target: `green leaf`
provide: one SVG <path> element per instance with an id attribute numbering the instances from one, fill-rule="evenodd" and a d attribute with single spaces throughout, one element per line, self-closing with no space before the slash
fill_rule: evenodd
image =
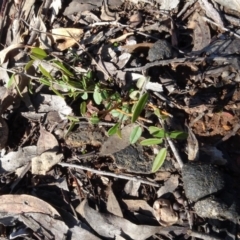
<path id="1" fill-rule="evenodd" d="M 142 128 L 140 126 L 136 126 L 132 131 L 130 135 L 130 138 L 129 139 L 131 144 L 133 144 L 137 142 L 137 141 L 141 136 L 142 132 Z"/>
<path id="2" fill-rule="evenodd" d="M 83 100 L 87 100 L 88 98 L 88 94 L 89 93 L 85 92 L 81 95 L 81 97 Z"/>
<path id="3" fill-rule="evenodd" d="M 15 73 L 13 74 L 12 75 L 8 82 L 7 83 L 6 87 L 9 88 L 12 86 L 15 80 L 15 76 L 16 74 Z"/>
<path id="4" fill-rule="evenodd" d="M 164 129 L 152 126 L 151 125 L 148 129 L 151 135 L 152 135 L 156 138 L 164 138 L 166 135 L 166 131 L 165 133 Z"/>
<path id="5" fill-rule="evenodd" d="M 64 98 L 64 96 L 57 90 L 53 88 L 51 88 L 51 89 L 54 93 L 62 98 Z"/>
<path id="6" fill-rule="evenodd" d="M 138 101 L 134 110 L 134 112 L 133 112 L 131 121 L 132 123 L 136 121 L 139 116 L 144 108 L 148 100 L 148 95 L 149 97 L 148 93 L 145 93 Z"/>
<path id="7" fill-rule="evenodd" d="M 96 104 L 99 105 L 101 103 L 102 99 L 102 98 L 99 87 L 97 84 L 94 89 L 93 97 Z"/>
<path id="8" fill-rule="evenodd" d="M 139 78 L 136 84 L 136 85 L 138 89 L 142 89 L 142 87 L 143 87 L 146 80 L 146 77 L 143 76 Z"/>
<path id="9" fill-rule="evenodd" d="M 129 94 L 129 97 L 133 100 L 137 100 L 139 98 L 140 92 L 141 91 L 136 90 L 132 92 Z"/>
<path id="10" fill-rule="evenodd" d="M 111 113 L 113 117 L 117 117 L 116 118 L 120 116 L 120 112 L 116 111 L 118 110 L 113 109 L 113 110 L 109 112 Z"/>
<path id="11" fill-rule="evenodd" d="M 71 132 L 74 127 L 76 123 L 76 121 L 71 121 L 71 123 L 65 135 L 65 137 Z"/>
<path id="12" fill-rule="evenodd" d="M 120 123 L 116 123 L 115 125 L 111 127 L 108 131 L 108 135 L 110 136 L 116 134 L 119 129 L 119 127 Z"/>
<path id="13" fill-rule="evenodd" d="M 43 84 L 47 86 L 50 86 L 51 84 L 49 80 L 44 78 L 40 78 L 39 80 L 41 84 Z"/>
<path id="14" fill-rule="evenodd" d="M 86 76 L 88 79 L 92 79 L 93 75 L 93 72 L 92 71 L 88 71 L 86 75 Z"/>
<path id="15" fill-rule="evenodd" d="M 186 132 L 178 131 L 173 131 L 168 134 L 170 138 L 182 140 L 187 139 L 188 135 Z"/>
<path id="16" fill-rule="evenodd" d="M 24 70 L 26 70 L 26 71 L 31 67 L 35 60 L 31 60 L 25 65 Z"/>
<path id="17" fill-rule="evenodd" d="M 73 75 L 74 74 L 70 72 L 62 63 L 58 61 L 55 61 L 53 62 L 55 66 L 61 70 L 67 75 L 71 77 L 75 76 Z"/>
<path id="18" fill-rule="evenodd" d="M 152 172 L 154 172 L 158 171 L 163 164 L 166 158 L 167 154 L 167 150 L 166 148 L 162 148 L 159 152 L 154 160 L 152 168 Z"/>
<path id="19" fill-rule="evenodd" d="M 86 103 L 84 100 L 80 105 L 80 112 L 82 116 L 85 115 L 86 111 Z"/>
<path id="20" fill-rule="evenodd" d="M 98 124 L 100 120 L 97 116 L 94 116 L 90 118 L 90 122 L 93 124 Z"/>
<path id="21" fill-rule="evenodd" d="M 155 109 L 154 112 L 154 113 L 159 119 L 161 117 L 160 110 L 159 109 Z"/>
<path id="22" fill-rule="evenodd" d="M 71 116 L 67 116 L 68 119 L 73 122 L 79 122 L 79 119 L 76 117 Z"/>
<path id="23" fill-rule="evenodd" d="M 31 55 L 38 59 L 43 59 L 47 57 L 48 55 L 43 49 L 36 47 L 37 48 L 32 48 L 31 51 Z"/>
<path id="24" fill-rule="evenodd" d="M 163 140 L 160 138 L 150 138 L 148 139 L 143 140 L 139 143 L 143 146 L 149 146 L 154 145 L 161 144 Z"/>
<path id="25" fill-rule="evenodd" d="M 39 64 L 39 69 L 43 75 L 44 76 L 52 80 L 53 80 L 53 78 L 47 70 L 45 69 L 40 65 Z"/>

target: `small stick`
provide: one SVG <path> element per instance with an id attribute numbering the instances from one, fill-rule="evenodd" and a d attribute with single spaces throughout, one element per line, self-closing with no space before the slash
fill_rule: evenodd
<path id="1" fill-rule="evenodd" d="M 132 181 L 136 181 L 147 185 L 158 187 L 160 187 L 160 185 L 156 183 L 139 178 L 120 174 L 116 174 L 103 171 L 97 170 L 87 167 L 74 164 L 62 163 L 58 163 L 58 165 L 65 167 L 77 168 L 80 169 L 89 171 L 93 173 L 102 175 L 107 176 L 116 177 L 114 178 L 124 179 Z"/>
<path id="2" fill-rule="evenodd" d="M 202 17 L 205 22 L 208 22 L 216 26 L 225 31 L 230 33 L 237 38 L 240 39 L 240 35 L 239 35 L 224 27 L 216 23 L 205 17 Z"/>
<path id="3" fill-rule="evenodd" d="M 215 237 L 208 234 L 195 231 L 189 230 L 187 231 L 187 235 L 189 235 L 189 236 L 205 240 L 221 240 L 221 238 Z"/>
<path id="4" fill-rule="evenodd" d="M 171 149 L 181 169 L 182 169 L 183 165 L 184 165 L 182 160 L 178 152 L 178 151 L 175 146 L 173 142 L 168 135 L 167 137 L 166 135 L 166 138 Z M 166 128 L 163 120 L 159 118 L 159 121 L 163 127 L 164 130 Z"/>
<path id="5" fill-rule="evenodd" d="M 139 72 L 144 71 L 152 67 L 157 66 L 164 66 L 172 63 L 176 63 L 193 62 L 197 62 L 197 61 L 201 62 L 205 60 L 208 61 L 208 60 L 215 61 L 225 61 L 233 58 L 229 57 L 226 57 L 222 56 L 223 57 L 193 57 L 179 58 L 164 60 L 155 61 L 150 63 L 147 63 L 145 66 L 133 68 L 127 68 L 122 71 L 135 71 Z"/>

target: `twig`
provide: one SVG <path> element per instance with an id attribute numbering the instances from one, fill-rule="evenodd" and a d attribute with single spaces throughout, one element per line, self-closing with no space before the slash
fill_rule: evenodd
<path id="1" fill-rule="evenodd" d="M 58 163 L 58 165 L 60 165 L 64 167 L 67 167 L 76 168 L 89 171 L 93 173 L 102 175 L 107 176 L 115 177 L 116 178 L 124 179 L 132 181 L 136 181 L 141 183 L 144 184 L 157 187 L 160 187 L 160 185 L 156 183 L 142 179 L 137 177 L 133 177 L 121 174 L 116 174 L 103 171 L 97 170 L 87 167 L 74 164 L 62 163 Z"/>
<path id="2" fill-rule="evenodd" d="M 240 124 L 236 124 L 231 132 L 226 135 L 219 141 L 214 145 L 216 146 L 224 141 L 228 140 L 229 138 L 235 135 L 236 135 L 237 132 L 240 128 Z"/>
<path id="3" fill-rule="evenodd" d="M 167 137 L 166 135 L 166 138 L 171 149 L 181 169 L 183 166 L 184 165 L 182 160 L 178 152 L 178 151 L 175 146 L 173 142 L 168 135 Z M 159 118 L 159 122 L 160 122 L 164 129 L 166 129 L 166 127 L 163 120 Z"/>
<path id="4" fill-rule="evenodd" d="M 209 19 L 205 17 L 202 17 L 204 21 L 208 22 L 218 27 L 224 31 L 231 33 L 232 35 L 239 39 L 240 39 L 240 35 L 239 35 L 224 27 L 220 25 L 215 22 L 214 22 Z"/>
<path id="5" fill-rule="evenodd" d="M 162 65 L 160 66 L 164 66 L 172 63 L 176 63 L 193 62 L 197 62 L 197 61 L 201 62 L 205 60 L 208 61 L 208 60 L 215 61 L 225 61 L 229 59 L 231 59 L 231 57 L 227 56 L 229 57 L 192 57 L 180 58 L 164 60 L 161 60 L 150 63 L 147 63 L 145 66 L 133 68 L 127 68 L 122 71 L 135 71 L 139 72 L 144 71 L 152 67 Z"/>
<path id="6" fill-rule="evenodd" d="M 187 233 L 189 236 L 205 240 L 221 240 L 221 238 L 215 237 L 208 234 L 194 231 L 190 230 L 188 230 Z"/>

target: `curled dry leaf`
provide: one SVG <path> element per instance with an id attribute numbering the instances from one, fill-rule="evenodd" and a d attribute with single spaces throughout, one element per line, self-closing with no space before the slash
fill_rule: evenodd
<path id="1" fill-rule="evenodd" d="M 36 156 L 37 149 L 36 146 L 28 146 L 26 147 L 17 149 L 19 150 L 17 151 L 12 151 L 0 158 L 1 162 L 1 164 L 0 173 L 16 171 L 19 168 L 27 164 L 32 158 Z"/>
<path id="2" fill-rule="evenodd" d="M 23 44 L 13 44 L 9 46 L 1 51 L 0 52 L 0 64 L 4 63 L 4 62 L 6 59 L 7 54 L 13 50 L 20 49 L 20 48 L 24 48 L 26 46 Z"/>
<path id="3" fill-rule="evenodd" d="M 101 10 L 101 17 L 100 15 L 101 20 L 106 21 L 112 21 L 116 20 L 116 13 L 110 11 L 108 7 L 108 3 L 107 0 L 103 0 L 103 4 Z"/>
<path id="4" fill-rule="evenodd" d="M 188 22 L 188 27 L 193 29 L 193 43 L 194 45 L 193 50 L 196 51 L 200 50 L 207 46 L 210 43 L 211 39 L 210 30 L 207 24 L 206 23 L 199 14 L 198 12 L 195 12 L 192 17 L 189 23 Z"/>
<path id="5" fill-rule="evenodd" d="M 162 198 L 156 200 L 153 205 L 154 213 L 155 216 L 161 225 L 165 226 L 169 226 L 175 224 L 178 220 L 178 214 L 175 212 L 174 211 L 171 205 L 170 201 Z"/>
<path id="6" fill-rule="evenodd" d="M 52 29 L 53 36 L 52 34 L 52 36 L 54 40 L 56 49 L 62 51 L 66 50 L 66 49 L 71 47 L 77 43 L 81 38 L 83 34 L 83 30 L 82 29 L 74 28 L 54 28 L 56 29 Z"/>
<path id="7" fill-rule="evenodd" d="M 142 13 L 141 13 L 138 11 L 134 13 L 130 18 L 130 26 L 133 27 L 137 27 L 142 21 Z"/>

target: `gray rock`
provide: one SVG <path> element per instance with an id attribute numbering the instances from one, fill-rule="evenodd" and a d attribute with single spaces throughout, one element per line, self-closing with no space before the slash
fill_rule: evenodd
<path id="1" fill-rule="evenodd" d="M 172 50 L 172 46 L 165 40 L 157 40 L 159 41 L 155 42 L 153 46 L 149 49 L 148 56 L 148 60 L 152 62 L 157 60 L 171 58 L 173 54 Z"/>
<path id="2" fill-rule="evenodd" d="M 224 177 L 220 170 L 212 165 L 208 164 L 203 164 L 196 162 L 191 162 L 193 163 L 188 163 L 183 166 L 182 172 L 183 184 L 185 192 L 187 198 L 192 201 L 196 201 L 200 199 L 208 196 L 211 194 L 218 192 L 224 188 L 225 184 Z"/>
<path id="3" fill-rule="evenodd" d="M 222 199 L 217 198 L 213 196 L 210 197 L 203 200 L 198 201 L 195 205 L 195 211 L 197 215 L 203 218 L 209 218 L 213 219 L 224 220 L 228 219 L 229 220 L 234 221 L 237 219 L 238 215 L 236 208 L 236 202 L 233 202 L 230 206 L 225 203 Z"/>

